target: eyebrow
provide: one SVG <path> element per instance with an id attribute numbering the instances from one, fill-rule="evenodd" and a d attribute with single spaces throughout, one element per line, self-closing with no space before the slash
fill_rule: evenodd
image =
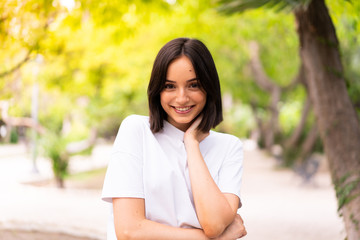
<path id="1" fill-rule="evenodd" d="M 198 78 L 193 78 L 185 81 L 187 82 L 196 81 L 194 80 L 198 81 Z M 166 79 L 166 82 L 176 83 L 176 81 Z"/>

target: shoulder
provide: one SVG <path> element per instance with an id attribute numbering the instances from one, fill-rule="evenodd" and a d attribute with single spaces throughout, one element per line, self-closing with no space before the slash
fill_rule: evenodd
<path id="1" fill-rule="evenodd" d="M 216 149 L 228 149 L 225 151 L 234 152 L 238 152 L 238 151 L 242 152 L 243 147 L 243 143 L 242 142 L 239 138 L 235 136 L 230 134 L 213 131 L 210 131 L 210 133 L 207 146 Z"/>
<path id="2" fill-rule="evenodd" d="M 243 158 L 243 144 L 241 140 L 237 137 L 233 135 L 225 133 L 221 133 L 213 131 L 211 131 L 210 136 L 211 138 L 209 139 L 211 143 L 210 143 L 208 147 L 209 147 L 215 151 L 221 152 L 227 162 L 233 162 L 233 161 L 237 162 Z"/>
<path id="3" fill-rule="evenodd" d="M 130 115 L 126 117 L 123 121 L 124 122 L 128 122 L 143 123 L 147 123 L 149 122 L 149 118 L 148 116 L 138 115 L 132 114 L 134 115 Z"/>
<path id="4" fill-rule="evenodd" d="M 231 145 L 241 145 L 242 147 L 242 142 L 239 138 L 235 136 L 230 134 L 213 131 L 210 131 L 210 137 L 215 141 L 222 144 Z"/>
<path id="5" fill-rule="evenodd" d="M 145 129 L 150 129 L 149 123 L 149 119 L 147 116 L 135 115 L 130 115 L 123 120 L 120 125 L 119 132 L 118 130 L 118 135 L 125 136 L 133 138 L 135 137 L 139 137 L 145 133 L 143 132 L 149 132 Z"/>
<path id="6" fill-rule="evenodd" d="M 126 127 L 131 127 L 129 128 L 138 127 L 142 127 L 149 126 L 149 118 L 148 116 L 136 115 L 128 115 L 121 123 L 121 128 Z"/>
<path id="7" fill-rule="evenodd" d="M 127 117 L 122 121 L 115 140 L 115 146 L 119 148 L 123 148 L 125 145 L 127 149 L 132 147 L 129 147 L 133 144 L 137 143 L 138 144 L 145 134 L 146 134 L 151 130 L 146 129 L 150 129 L 148 121 L 148 117 L 144 116 L 136 115 L 131 115 Z"/>

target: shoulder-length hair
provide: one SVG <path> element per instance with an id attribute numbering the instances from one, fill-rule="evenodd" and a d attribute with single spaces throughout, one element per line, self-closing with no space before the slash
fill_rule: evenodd
<path id="1" fill-rule="evenodd" d="M 160 102 L 160 93 L 164 90 L 168 67 L 172 61 L 184 55 L 189 58 L 194 68 L 196 75 L 201 87 L 206 93 L 207 98 L 206 103 L 202 112 L 203 118 L 198 128 L 200 131 L 207 132 L 212 128 L 216 127 L 223 119 L 222 110 L 221 94 L 218 74 L 211 54 L 205 45 L 200 41 L 196 39 L 182 38 L 177 38 L 169 42 L 162 47 L 157 56 L 154 63 L 147 91 L 148 96 L 150 129 L 155 133 L 160 131 L 163 127 L 163 120 L 167 118 L 167 114 L 163 109 Z"/>

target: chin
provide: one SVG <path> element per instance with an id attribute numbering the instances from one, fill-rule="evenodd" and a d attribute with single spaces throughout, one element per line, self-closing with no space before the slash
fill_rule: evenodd
<path id="1" fill-rule="evenodd" d="M 191 123 L 195 118 L 196 117 L 188 117 L 184 118 L 180 118 L 176 119 L 176 122 L 183 124 Z"/>

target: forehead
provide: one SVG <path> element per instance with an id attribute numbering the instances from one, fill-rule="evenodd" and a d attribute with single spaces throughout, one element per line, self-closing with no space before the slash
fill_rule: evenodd
<path id="1" fill-rule="evenodd" d="M 174 81 L 183 79 L 187 80 L 191 79 L 196 78 L 196 74 L 193 66 L 189 58 L 184 55 L 174 60 L 170 63 L 168 68 L 167 71 L 167 80 L 174 80 Z"/>

